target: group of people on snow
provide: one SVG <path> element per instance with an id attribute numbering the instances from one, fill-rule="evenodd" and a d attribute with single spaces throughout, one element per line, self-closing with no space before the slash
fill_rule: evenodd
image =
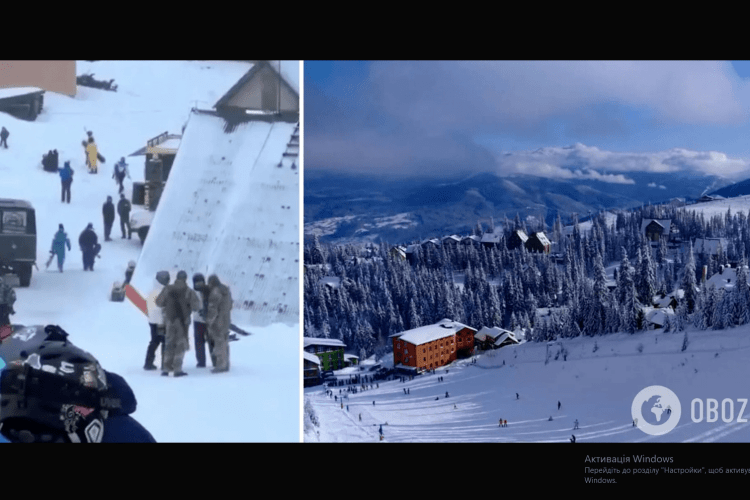
<path id="1" fill-rule="evenodd" d="M 231 322 L 232 297 L 229 288 L 221 282 L 214 273 L 206 280 L 200 272 L 193 275 L 193 289 L 187 285 L 187 274 L 184 270 L 177 273 L 174 283 L 170 283 L 170 274 L 166 271 L 160 271 L 155 275 L 156 283 L 146 301 L 151 340 L 148 345 L 144 367 L 145 370 L 156 370 L 155 360 L 157 347 L 161 346 L 162 353 L 161 374 L 167 377 L 171 372 L 175 378 L 187 375 L 183 368 L 184 355 L 189 348 L 189 329 L 192 318 L 197 365 L 198 368 L 206 368 L 206 343 L 213 368 L 211 373 L 220 373 L 229 371 L 229 333 Z"/>
<path id="2" fill-rule="evenodd" d="M 89 223 L 81 233 L 78 241 L 82 256 L 84 270 L 88 270 L 93 271 L 95 260 L 101 250 L 101 246 L 98 242 L 98 238 L 93 228 L 93 223 Z M 66 250 L 71 251 L 71 243 L 62 223 L 60 223 L 57 231 L 53 238 L 50 253 L 50 258 L 47 264 L 47 268 L 51 263 L 56 256 L 59 273 L 63 271 L 66 255 Z"/>

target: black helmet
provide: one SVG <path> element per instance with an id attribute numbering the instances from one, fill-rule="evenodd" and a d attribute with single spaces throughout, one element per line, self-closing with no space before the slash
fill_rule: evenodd
<path id="1" fill-rule="evenodd" d="M 110 409 L 118 406 L 118 402 L 109 397 L 106 373 L 91 354 L 75 346 L 67 340 L 67 333 L 57 325 L 23 327 L 19 325 L 12 325 L 13 333 L 0 343 L 0 433 L 11 441 L 32 442 L 56 441 L 69 442 L 101 442 L 106 418 Z"/>

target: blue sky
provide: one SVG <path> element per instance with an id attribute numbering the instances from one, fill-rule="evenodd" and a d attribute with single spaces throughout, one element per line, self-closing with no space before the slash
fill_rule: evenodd
<path id="1" fill-rule="evenodd" d="M 411 173 L 429 171 L 443 173 L 493 171 L 503 174 L 526 171 L 555 177 L 574 161 L 587 170 L 624 172 L 637 170 L 666 171 L 689 169 L 718 172 L 729 177 L 750 178 L 750 61 L 305 61 L 305 169 L 326 167 L 346 171 Z"/>

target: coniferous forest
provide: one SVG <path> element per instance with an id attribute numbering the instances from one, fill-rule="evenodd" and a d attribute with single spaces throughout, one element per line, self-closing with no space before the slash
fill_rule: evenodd
<path id="1" fill-rule="evenodd" d="M 615 222 L 607 224 L 604 212 L 594 217 L 589 231 L 582 231 L 576 220 L 571 231 L 564 231 L 559 215 L 550 229 L 543 223 L 531 228 L 518 218 L 503 221 L 503 236 L 497 245 L 465 244 L 422 245 L 408 262 L 390 251 L 398 242 L 363 245 L 322 245 L 316 236 L 304 249 L 304 336 L 341 339 L 349 351 L 363 357 L 390 352 L 389 335 L 449 318 L 474 328 L 499 327 L 513 331 L 524 329 L 526 340 L 539 342 L 582 335 L 591 336 L 622 332 L 634 333 L 653 327 L 645 316 L 654 299 L 682 289 L 675 312 L 666 316 L 664 332 L 680 332 L 690 323 L 701 329 L 724 329 L 750 322 L 750 292 L 745 264 L 750 248 L 747 214 L 740 212 L 705 218 L 701 211 L 667 206 L 648 206 L 617 214 Z M 552 254 L 528 252 L 523 246 L 510 251 L 507 246 L 508 238 L 515 229 L 531 232 L 543 231 L 555 246 Z M 642 219 L 671 219 L 671 240 L 648 241 L 641 230 Z M 729 265 L 737 266 L 736 285 L 727 289 L 701 286 L 704 266 L 708 278 Z M 714 255 L 692 251 L 695 238 L 725 238 L 726 248 L 719 247 Z M 474 233 L 480 237 L 484 229 L 478 223 Z M 608 278 L 605 268 L 615 266 Z"/>

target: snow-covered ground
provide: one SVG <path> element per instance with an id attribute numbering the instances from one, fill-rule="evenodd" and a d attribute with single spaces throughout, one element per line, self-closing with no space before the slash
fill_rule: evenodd
<path id="1" fill-rule="evenodd" d="M 581 442 L 750 442 L 750 424 L 738 420 L 750 418 L 750 405 L 742 407 L 749 398 L 747 357 L 750 353 L 750 325 L 740 328 L 714 332 L 688 329 L 688 347 L 682 352 L 684 333 L 648 332 L 563 340 L 567 361 L 561 355 L 554 359 L 560 349 L 558 345 L 549 346 L 550 360 L 545 364 L 548 346 L 544 343 L 528 343 L 479 354 L 473 360 L 460 360 L 431 374 L 423 374 L 406 381 L 379 381 L 353 395 L 346 392 L 346 387 L 332 387 L 334 396 L 349 395 L 339 402 L 326 395 L 323 386 L 305 388 L 304 441 L 309 442 L 377 442 L 381 425 L 385 442 L 568 442 L 572 434 Z M 641 390 L 654 385 L 665 386 L 678 396 L 681 407 L 680 423 L 670 432 L 661 436 L 652 436 L 633 426 L 631 404 Z M 696 424 L 691 417 L 695 398 L 702 400 L 702 421 Z M 718 401 L 717 421 L 709 422 L 707 406 L 709 398 Z M 500 418 L 508 421 L 507 427 L 498 427 Z M 310 421 L 310 412 L 314 413 L 318 426 Z M 579 421 L 579 430 L 573 430 L 575 420 Z"/>
<path id="2" fill-rule="evenodd" d="M 217 375 L 196 367 L 193 339 L 183 365 L 190 376 L 178 379 L 142 370 L 150 331 L 143 314 L 128 302 L 110 302 L 111 284 L 123 280 L 128 261 L 138 261 L 141 245 L 138 238 L 120 239 L 119 220 L 115 222 L 111 242 L 104 242 L 101 208 L 108 195 L 118 199 L 112 168 L 117 160 L 145 146 L 146 140 L 166 131 L 179 134 L 194 105 L 208 109 L 250 68 L 248 63 L 220 61 L 105 61 L 78 63 L 77 74 L 94 73 L 97 79 L 115 79 L 119 91 L 111 92 L 79 86 L 76 98 L 46 92 L 43 113 L 32 123 L 0 113 L 0 124 L 10 130 L 9 149 L 0 149 L 0 197 L 30 200 L 37 212 L 37 265 L 29 288 L 18 288 L 13 324 L 58 324 L 69 332 L 72 342 L 95 355 L 105 369 L 124 376 L 135 392 L 139 406 L 134 416 L 161 442 L 298 442 L 300 438 L 300 328 L 276 324 L 261 328 L 245 325 L 255 335 L 230 343 L 231 372 Z M 68 159 L 75 171 L 70 205 L 61 203 L 60 177 L 41 169 L 42 154 L 57 148 L 61 165 Z M 92 222 L 103 247 L 94 272 L 84 272 L 77 240 L 87 223 Z M 54 262 L 46 272 L 44 268 L 53 235 L 62 222 L 70 238 L 73 250 L 67 253 L 64 273 L 59 273 Z M 86 136 L 85 129 L 92 131 L 105 161 L 95 176 L 86 171 L 81 143 Z M 144 156 L 127 158 L 133 180 L 143 180 Z M 126 179 L 126 197 L 131 197 L 132 182 Z"/>

